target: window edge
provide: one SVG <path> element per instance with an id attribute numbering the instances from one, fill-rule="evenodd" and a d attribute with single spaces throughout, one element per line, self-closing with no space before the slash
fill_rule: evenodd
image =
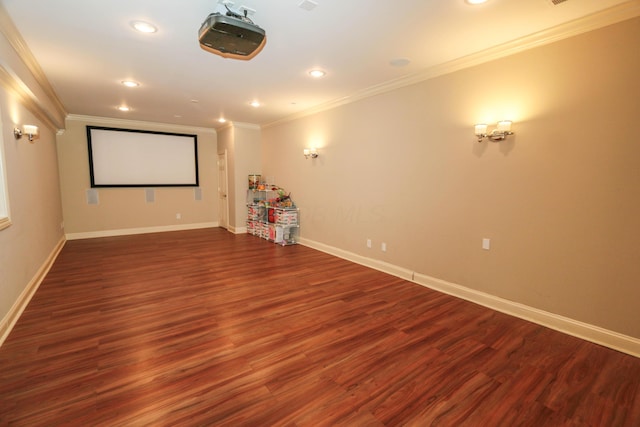
<path id="1" fill-rule="evenodd" d="M 0 231 L 5 229 L 12 225 L 12 224 L 11 220 L 7 217 L 3 217 L 5 218 L 0 218 Z"/>

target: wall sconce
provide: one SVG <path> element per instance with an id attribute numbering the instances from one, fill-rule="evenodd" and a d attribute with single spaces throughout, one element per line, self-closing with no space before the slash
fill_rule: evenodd
<path id="1" fill-rule="evenodd" d="M 309 149 L 305 148 L 303 152 L 306 160 L 307 159 L 311 158 L 314 159 L 318 157 L 317 149 L 315 148 L 311 148 Z"/>
<path id="2" fill-rule="evenodd" d="M 512 122 L 508 120 L 504 120 L 497 123 L 497 127 L 489 133 L 487 133 L 487 124 L 475 124 L 475 134 L 478 139 L 478 142 L 482 142 L 483 138 L 487 138 L 492 141 L 496 142 L 504 140 L 508 135 L 512 135 L 514 132 L 511 131 Z"/>
<path id="3" fill-rule="evenodd" d="M 22 129 L 18 128 L 14 128 L 14 135 L 16 139 L 22 138 L 22 136 L 26 135 L 29 141 L 33 143 L 34 139 L 37 139 L 39 135 L 39 130 L 37 126 L 33 125 L 22 125 Z"/>

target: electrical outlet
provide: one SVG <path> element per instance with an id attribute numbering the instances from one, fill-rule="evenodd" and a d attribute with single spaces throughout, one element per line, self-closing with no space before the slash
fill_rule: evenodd
<path id="1" fill-rule="evenodd" d="M 382 244 L 381 242 L 381 250 L 382 252 L 386 252 L 387 250 L 387 245 L 384 241 Z"/>
<path id="2" fill-rule="evenodd" d="M 372 243 L 371 239 L 367 239 L 366 243 L 367 247 L 367 248 L 371 249 L 372 247 Z"/>
<path id="3" fill-rule="evenodd" d="M 482 241 L 482 249 L 486 250 L 490 250 L 490 239 L 488 238 L 483 238 Z"/>
<path id="4" fill-rule="evenodd" d="M 176 219 L 180 220 L 181 218 L 181 213 L 176 213 Z"/>

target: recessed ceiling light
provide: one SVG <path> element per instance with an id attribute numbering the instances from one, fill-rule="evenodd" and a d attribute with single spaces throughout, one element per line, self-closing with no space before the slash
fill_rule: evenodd
<path id="1" fill-rule="evenodd" d="M 256 100 L 252 101 L 251 100 L 250 105 L 255 108 L 256 108 L 261 106 L 260 102 Z"/>
<path id="2" fill-rule="evenodd" d="M 303 0 L 297 5 L 301 8 L 305 10 L 309 11 L 313 10 L 317 5 L 318 7 L 318 3 L 312 0 Z"/>
<path id="3" fill-rule="evenodd" d="M 146 33 L 153 33 L 157 32 L 157 27 L 147 22 L 141 21 L 133 21 L 131 24 L 134 29 L 139 32 Z"/>
<path id="4" fill-rule="evenodd" d="M 320 69 L 313 69 L 308 72 L 309 75 L 314 78 L 321 78 L 325 76 L 326 74 L 326 72 Z"/>
<path id="5" fill-rule="evenodd" d="M 121 82 L 124 86 L 129 87 L 131 88 L 140 86 L 141 85 L 137 82 L 130 80 L 126 80 Z"/>
<path id="6" fill-rule="evenodd" d="M 487 0 L 465 0 L 467 4 L 474 5 L 481 4 L 487 2 Z"/>
<path id="7" fill-rule="evenodd" d="M 131 108 L 127 106 L 120 106 L 116 108 L 121 111 L 126 112 L 127 112 L 131 110 Z"/>

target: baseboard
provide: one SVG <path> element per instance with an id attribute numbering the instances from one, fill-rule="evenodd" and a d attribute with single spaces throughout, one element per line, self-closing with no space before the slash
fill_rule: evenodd
<path id="1" fill-rule="evenodd" d="M 228 230 L 234 234 L 246 234 L 247 232 L 247 227 L 234 227 L 230 226 Z"/>
<path id="2" fill-rule="evenodd" d="M 362 256 L 354 253 L 304 238 L 299 238 L 299 244 L 348 260 L 358 264 L 384 272 L 406 280 L 411 281 L 414 273 L 408 269 L 402 268 L 389 263 Z"/>
<path id="3" fill-rule="evenodd" d="M 161 232 L 178 231 L 217 227 L 219 226 L 218 222 L 211 222 L 209 223 L 198 223 L 175 225 L 137 228 L 126 229 L 104 230 L 100 231 L 77 233 L 72 233 L 66 234 L 66 240 L 72 240 L 119 236 L 153 233 Z"/>
<path id="4" fill-rule="evenodd" d="M 63 247 L 66 241 L 64 235 L 56 245 L 43 264 L 39 269 L 20 295 L 7 314 L 0 322 L 0 347 L 2 345 L 15 325 L 18 320 L 49 271 Z"/>
<path id="5" fill-rule="evenodd" d="M 359 255 L 337 248 L 307 239 L 301 238 L 299 243 L 312 248 L 404 279 L 440 292 L 460 298 L 506 314 L 538 324 L 572 336 L 580 338 L 640 358 L 640 339 L 625 335 L 606 329 L 505 299 L 489 294 L 415 272 L 384 262 Z"/>
<path id="6" fill-rule="evenodd" d="M 415 273 L 413 281 L 418 284 L 501 312 L 516 317 L 598 344 L 635 356 L 640 358 L 640 339 L 628 336 L 593 325 L 531 307 L 523 304 L 511 301 L 459 285 L 425 275 Z"/>

